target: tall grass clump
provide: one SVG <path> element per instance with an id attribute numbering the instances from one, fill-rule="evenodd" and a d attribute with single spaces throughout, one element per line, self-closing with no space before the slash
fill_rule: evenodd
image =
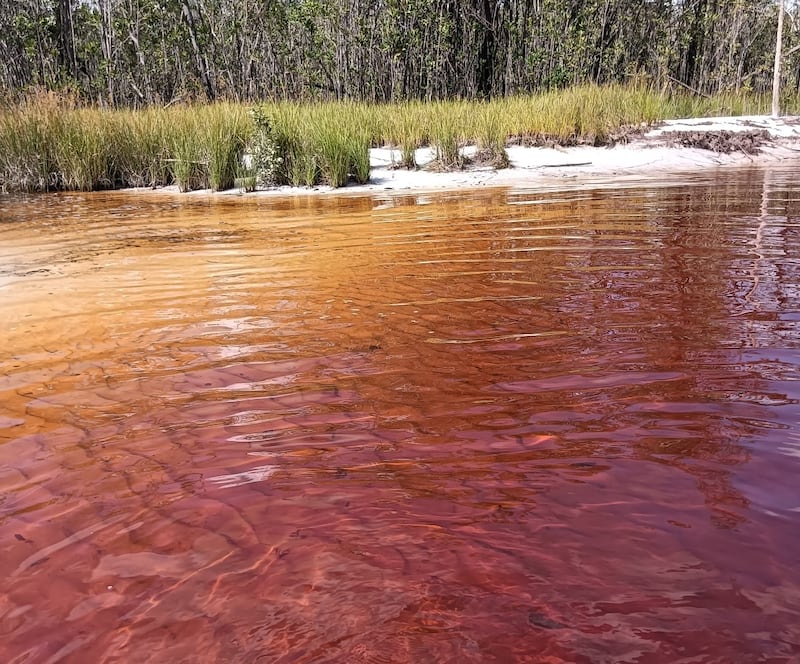
<path id="1" fill-rule="evenodd" d="M 172 177 L 181 191 L 210 187 L 214 192 L 233 188 L 237 177 L 240 173 L 244 149 L 253 131 L 253 125 L 244 106 L 225 103 L 220 103 L 207 106 L 178 108 L 169 113 L 169 147 Z"/>
<path id="2" fill-rule="evenodd" d="M 118 111 L 106 114 L 107 134 L 111 145 L 110 170 L 115 186 L 128 187 L 154 187 L 169 184 L 172 180 L 171 168 L 168 161 L 172 142 L 170 135 L 173 125 L 169 111 L 151 108 L 138 111 Z"/>
<path id="3" fill-rule="evenodd" d="M 306 112 L 307 131 L 310 138 L 310 148 L 318 162 L 321 181 L 331 187 L 343 187 L 351 178 L 361 185 L 369 180 L 370 169 L 369 152 L 373 130 L 373 116 L 364 105 L 350 102 L 325 104 L 307 107 Z"/>
<path id="4" fill-rule="evenodd" d="M 476 163 L 490 166 L 497 169 L 508 168 L 510 163 L 506 149 L 506 142 L 509 135 L 503 120 L 504 109 L 502 101 L 491 103 L 482 103 L 473 115 L 474 136 L 477 147 L 477 152 L 473 160 Z"/>
<path id="5" fill-rule="evenodd" d="M 202 139 L 203 129 L 197 114 L 188 112 L 185 110 L 177 109 L 169 116 L 172 123 L 168 137 L 168 149 L 170 157 L 167 161 L 170 167 L 172 179 L 182 193 L 196 189 L 207 188 L 209 184 L 209 168 Z"/>
<path id="6" fill-rule="evenodd" d="M 562 145 L 572 145 L 580 143 L 602 144 L 605 140 L 611 127 L 624 120 L 619 112 L 619 100 L 616 96 L 616 91 L 610 88 L 606 94 L 596 86 L 581 86 L 563 90 L 549 91 L 542 94 L 510 100 L 505 113 L 508 120 L 506 124 L 509 132 L 522 142 L 537 145 L 555 144 Z"/>
<path id="7" fill-rule="evenodd" d="M 319 156 L 320 170 L 323 182 L 332 187 L 343 187 L 351 178 L 361 185 L 369 180 L 370 170 L 370 161 L 369 152 L 371 141 L 370 114 L 360 104 L 346 103 L 344 104 L 329 104 L 315 109 L 311 116 L 313 143 L 314 149 Z"/>
<path id="8" fill-rule="evenodd" d="M 394 147 L 399 148 L 400 158 L 396 165 L 401 168 L 416 169 L 418 165 L 416 161 L 416 150 L 427 142 L 427 132 L 430 122 L 423 110 L 424 106 L 418 102 L 405 102 L 403 103 L 383 106 L 376 110 L 376 114 L 379 118 L 383 129 L 380 133 L 379 140 Z"/>
<path id="9" fill-rule="evenodd" d="M 288 184 L 294 186 L 313 186 L 323 183 L 333 187 L 343 187 L 351 179 L 363 184 L 368 181 L 370 172 L 369 151 L 373 129 L 369 121 L 371 117 L 362 105 L 345 103 L 310 105 L 287 102 L 263 106 L 256 113 L 262 125 L 269 134 L 270 151 L 276 152 L 269 160 L 275 169 L 270 178 L 277 184 Z"/>
<path id="10" fill-rule="evenodd" d="M 201 109 L 198 114 L 199 120 L 205 131 L 197 139 L 204 147 L 204 156 L 207 163 L 208 180 L 212 191 L 220 191 L 232 188 L 240 171 L 244 149 L 249 140 L 253 130 L 252 123 L 244 106 L 225 103 L 227 104 L 215 104 Z"/>
<path id="11" fill-rule="evenodd" d="M 47 191 L 55 188 L 58 183 L 53 148 L 53 127 L 59 115 L 58 108 L 52 108 L 50 103 L 30 102 L 21 106 L 0 111 L 0 189 L 7 191 Z"/>
<path id="12" fill-rule="evenodd" d="M 430 105 L 429 137 L 434 151 L 434 159 L 432 167 L 439 170 L 455 170 L 462 169 L 466 163 L 460 148 L 462 138 L 470 138 L 464 130 L 464 122 L 463 103 L 455 102 L 435 102 Z"/>
<path id="13" fill-rule="evenodd" d="M 112 143 L 109 134 L 104 112 L 93 109 L 77 109 L 62 115 L 56 125 L 53 137 L 55 163 L 59 179 L 58 189 L 88 191 L 111 188 L 114 184 L 111 172 Z"/>
<path id="14" fill-rule="evenodd" d="M 268 116 L 279 155 L 279 167 L 275 175 L 276 184 L 288 184 L 292 186 L 313 186 L 319 183 L 321 179 L 318 162 L 318 156 L 314 153 L 308 109 L 298 103 L 288 102 L 265 107 L 265 112 Z"/>
<path id="15" fill-rule="evenodd" d="M 377 116 L 375 108 L 360 104 L 352 104 L 345 109 L 348 115 L 348 121 L 344 126 L 345 140 L 345 147 L 349 156 L 348 177 L 353 179 L 358 184 L 366 184 L 370 178 L 370 147 L 375 144 L 380 133 Z"/>
<path id="16" fill-rule="evenodd" d="M 341 187 L 347 184 L 351 159 L 351 155 L 348 145 L 348 138 L 344 131 L 340 128 L 333 117 L 323 117 L 318 119 L 314 126 L 314 148 L 319 156 L 320 174 L 323 182 L 333 187 Z"/>
<path id="17" fill-rule="evenodd" d="M 560 90 L 502 100 L 498 111 L 503 125 L 511 140 L 530 145 L 573 145 L 580 144 L 605 145 L 624 138 L 629 134 L 666 117 L 668 97 L 644 84 L 626 86 L 618 85 L 583 85 Z"/>

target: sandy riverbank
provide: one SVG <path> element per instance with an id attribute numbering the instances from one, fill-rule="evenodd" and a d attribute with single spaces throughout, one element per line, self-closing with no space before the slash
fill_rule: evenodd
<path id="1" fill-rule="evenodd" d="M 454 172 L 435 172 L 425 167 L 433 161 L 433 148 L 417 149 L 416 160 L 420 167 L 412 171 L 394 167 L 400 157 L 398 149 L 378 148 L 371 150 L 371 178 L 368 184 L 335 189 L 323 186 L 310 188 L 279 187 L 245 194 L 237 190 L 218 193 L 214 196 L 245 195 L 249 197 L 282 195 L 365 194 L 398 191 L 443 191 L 493 186 L 525 187 L 573 185 L 609 178 L 628 179 L 652 178 L 670 174 L 698 172 L 721 167 L 774 164 L 796 162 L 800 165 L 800 117 L 745 116 L 735 117 L 698 118 L 667 121 L 613 147 L 576 146 L 572 147 L 531 147 L 511 145 L 507 149 L 512 168 L 469 167 Z M 695 140 L 709 134 L 713 139 L 726 132 L 736 137 L 751 132 L 763 132 L 760 147 L 753 153 L 738 148 L 728 153 L 680 144 L 680 138 L 690 134 Z M 177 187 L 164 187 L 156 191 L 177 194 Z M 182 195 L 195 196 L 210 195 L 207 189 Z M 469 146 L 463 149 L 466 156 L 474 154 L 476 148 Z"/>

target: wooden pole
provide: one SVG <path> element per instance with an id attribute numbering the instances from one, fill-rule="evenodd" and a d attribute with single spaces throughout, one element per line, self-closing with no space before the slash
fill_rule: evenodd
<path id="1" fill-rule="evenodd" d="M 781 71 L 782 49 L 782 38 L 784 18 L 784 8 L 785 0 L 779 0 L 778 26 L 777 30 L 773 82 L 772 109 L 772 116 L 776 118 L 780 116 L 780 85 Z"/>

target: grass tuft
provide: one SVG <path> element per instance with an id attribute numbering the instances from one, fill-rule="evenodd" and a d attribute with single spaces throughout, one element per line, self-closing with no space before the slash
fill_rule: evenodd
<path id="1" fill-rule="evenodd" d="M 240 105 L 226 104 L 215 104 L 202 108 L 202 123 L 205 128 L 205 159 L 208 165 L 208 178 L 212 191 L 221 191 L 233 188 L 237 174 L 241 167 L 244 148 L 251 136 L 254 128 L 245 108 Z"/>

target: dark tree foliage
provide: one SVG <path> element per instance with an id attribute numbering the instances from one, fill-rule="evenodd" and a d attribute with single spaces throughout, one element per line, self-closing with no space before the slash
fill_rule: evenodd
<path id="1" fill-rule="evenodd" d="M 770 89 L 777 9 L 776 0 L 214 0 L 4 0 L 0 5 L 0 96 L 9 100 L 33 88 L 67 90 L 90 102 L 113 105 L 165 104 L 184 99 L 355 99 L 381 101 L 406 99 L 485 98 L 591 82 L 601 83 L 646 80 L 658 85 L 681 84 L 704 93 L 744 89 L 762 91 Z M 800 82 L 800 52 L 791 50 L 796 38 L 791 29 L 786 32 L 786 85 L 797 87 Z M 800 19 L 798 8 L 789 2 L 789 15 Z"/>

